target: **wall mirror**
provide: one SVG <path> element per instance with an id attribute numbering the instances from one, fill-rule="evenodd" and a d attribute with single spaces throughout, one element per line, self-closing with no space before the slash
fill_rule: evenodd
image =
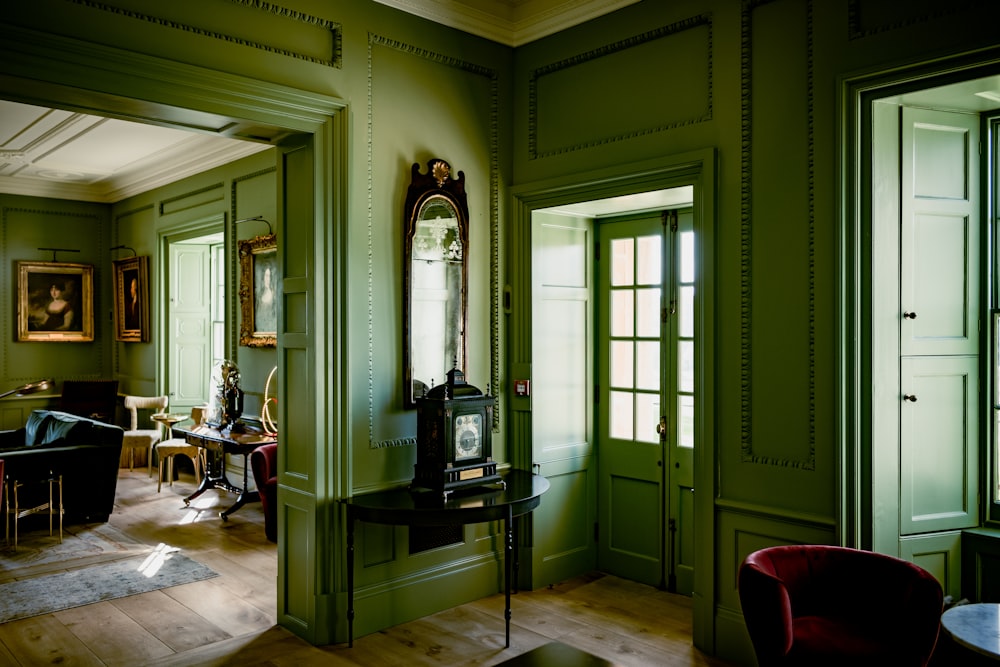
<path id="1" fill-rule="evenodd" d="M 413 164 L 404 210 L 405 219 L 403 315 L 404 408 L 414 408 L 416 399 L 433 386 L 445 382 L 447 372 L 455 366 L 464 372 L 466 355 L 468 210 L 463 171 L 458 172 L 458 179 L 452 178 L 450 164 L 437 158 L 427 161 L 427 173 L 422 173 L 419 163 Z"/>

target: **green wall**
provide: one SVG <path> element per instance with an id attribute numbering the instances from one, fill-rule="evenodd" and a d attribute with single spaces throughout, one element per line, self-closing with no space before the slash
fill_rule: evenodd
<path id="1" fill-rule="evenodd" d="M 709 494 L 699 561 L 709 571 L 696 590 L 695 643 L 704 650 L 739 660 L 749 654 L 734 580 L 740 559 L 755 548 L 778 542 L 852 542 L 847 508 L 855 468 L 845 469 L 856 424 L 841 371 L 852 337 L 842 332 L 843 234 L 849 212 L 842 209 L 843 80 L 848 77 L 935 60 L 997 44 L 992 2 L 889 4 L 875 0 L 737 2 L 733 0 L 645 0 L 607 16 L 515 49 L 453 31 L 367 0 L 285 0 L 277 5 L 216 0 L 193 6 L 126 0 L 108 3 L 38 0 L 9 8 L 2 21 L 10 70 L 0 80 L 0 93 L 22 101 L 69 105 L 206 127 L 222 127 L 221 118 L 250 120 L 230 132 L 274 136 L 278 145 L 301 133 L 312 135 L 307 201 L 277 201 L 278 237 L 312 238 L 310 248 L 288 243 L 286 264 L 305 267 L 293 285 L 304 296 L 286 302 L 286 314 L 302 312 L 303 333 L 286 337 L 304 353 L 278 351 L 278 360 L 305 376 L 308 428 L 286 436 L 282 488 L 298 510 L 285 515 L 280 567 L 289 584 L 278 603 L 281 621 L 318 644 L 344 639 L 343 534 L 335 498 L 404 482 L 412 476 L 414 420 L 400 405 L 401 211 L 410 165 L 439 156 L 466 173 L 471 217 L 470 382 L 494 385 L 505 402 L 507 368 L 530 368 L 530 349 L 507 359 L 510 339 L 523 338 L 530 293 L 513 293 L 512 330 L 497 305 L 504 284 L 528 285 L 529 259 L 508 236 L 510 188 L 538 189 L 588 178 L 595 172 L 628 178 L 651 163 L 705 150 L 717 155 L 712 204 L 714 338 L 703 343 L 712 374 L 701 378 L 700 392 L 711 400 L 714 435 L 698 456 L 699 493 Z M 406 558 L 406 531 L 373 529 L 365 538 L 357 631 L 367 632 L 495 589 L 498 578 L 478 538 L 493 529 L 480 526 L 463 546 L 427 557 Z M 114 369 L 110 344 L 102 340 L 96 373 L 121 372 L 147 383 L 155 374 L 155 361 L 137 357 Z M 507 413 L 496 436 L 501 461 L 521 460 L 530 449 L 523 427 L 511 431 Z M 94 264 L 106 265 L 119 207 L 99 224 L 108 241 L 94 245 Z M 276 190 L 298 191 L 282 175 L 299 172 L 279 159 Z M 189 65 L 201 68 L 188 87 L 172 83 Z M 317 109 L 339 105 L 332 124 L 316 121 Z M 234 214 L 270 213 L 262 200 Z M 75 65 L 77 50 L 104 67 Z M 122 225 L 120 233 L 133 239 L 143 232 Z"/>

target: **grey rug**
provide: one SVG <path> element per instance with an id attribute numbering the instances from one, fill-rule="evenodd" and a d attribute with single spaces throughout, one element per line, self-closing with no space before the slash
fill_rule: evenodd
<path id="1" fill-rule="evenodd" d="M 202 580 L 218 576 L 214 571 L 169 548 L 162 548 L 144 556 L 132 557 L 73 570 L 0 584 L 0 623 L 41 615 L 97 602 L 115 599 Z"/>

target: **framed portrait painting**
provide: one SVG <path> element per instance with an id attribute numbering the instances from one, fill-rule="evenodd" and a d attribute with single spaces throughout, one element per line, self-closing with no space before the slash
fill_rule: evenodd
<path id="1" fill-rule="evenodd" d="M 252 347 L 275 347 L 277 326 L 278 273 L 276 236 L 272 233 L 237 242 L 239 246 L 240 272 L 240 287 L 239 291 L 241 310 L 240 345 Z"/>
<path id="2" fill-rule="evenodd" d="M 149 309 L 148 256 L 138 256 L 125 259 L 113 261 L 114 271 L 114 303 L 115 337 L 117 341 L 130 342 L 148 342 L 150 338 Z"/>
<path id="3" fill-rule="evenodd" d="M 18 291 L 17 303 L 18 341 L 65 342 L 89 342 L 94 340 L 93 293 L 93 266 L 75 263 L 17 261 Z"/>

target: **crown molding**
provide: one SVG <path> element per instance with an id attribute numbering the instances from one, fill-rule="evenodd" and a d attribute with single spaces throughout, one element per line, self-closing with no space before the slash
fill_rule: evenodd
<path id="1" fill-rule="evenodd" d="M 382 4 L 475 35 L 512 47 L 516 47 L 558 32 L 635 3 L 640 0 L 526 0 L 522 2 L 510 0 L 374 0 Z"/>

